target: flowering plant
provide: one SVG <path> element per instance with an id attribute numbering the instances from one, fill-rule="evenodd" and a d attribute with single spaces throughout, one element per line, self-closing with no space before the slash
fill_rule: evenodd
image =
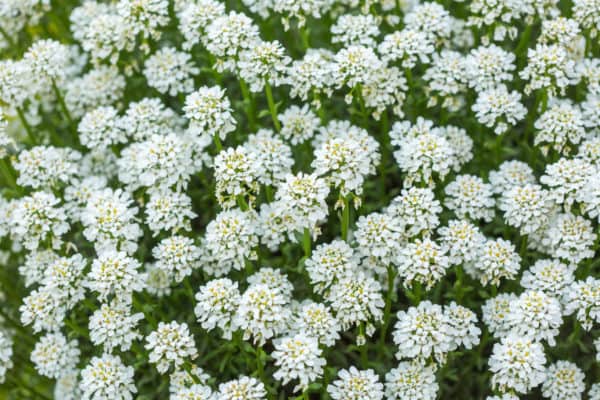
<path id="1" fill-rule="evenodd" d="M 293 400 L 600 399 L 600 39 L 600 0 L 1 0 L 0 5 L 0 399 L 115 400 Z"/>

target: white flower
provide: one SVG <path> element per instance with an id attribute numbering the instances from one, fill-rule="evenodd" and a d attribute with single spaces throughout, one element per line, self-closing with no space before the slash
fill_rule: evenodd
<path id="1" fill-rule="evenodd" d="M 542 243 L 549 248 L 549 254 L 555 258 L 563 259 L 574 265 L 578 264 L 583 260 L 594 257 L 594 252 L 593 247 L 596 236 L 592 224 L 588 219 L 568 213 L 557 215 L 550 223 L 549 228 L 545 231 Z"/>
<path id="2" fill-rule="evenodd" d="M 394 156 L 400 169 L 407 174 L 405 180 L 405 186 L 410 186 L 415 182 L 423 182 L 433 187 L 433 174 L 434 172 L 441 181 L 449 172 L 455 161 L 453 148 L 445 137 L 439 134 L 429 126 L 427 126 L 427 122 L 419 117 L 416 125 L 412 126 L 409 122 L 407 128 L 404 124 L 398 123 L 394 124 L 390 133 L 391 144 L 400 148 L 394 152 Z"/>
<path id="3" fill-rule="evenodd" d="M 225 90 L 217 86 L 209 87 L 203 86 L 187 96 L 185 102 L 183 109 L 186 118 L 191 122 L 188 131 L 195 137 L 199 138 L 202 142 L 207 143 L 216 135 L 222 140 L 226 139 L 227 134 L 235 130 L 236 122 L 232 114 L 232 108 L 229 100 L 225 95 Z"/>
<path id="4" fill-rule="evenodd" d="M 171 294 L 171 289 L 172 277 L 167 273 L 163 270 L 158 268 L 152 263 L 147 263 L 145 267 L 145 283 L 146 285 L 145 290 L 151 294 L 160 297 Z"/>
<path id="5" fill-rule="evenodd" d="M 431 40 L 443 39 L 449 37 L 451 32 L 451 17 L 448 11 L 440 4 L 433 2 L 425 2 L 414 6 L 404 17 L 404 23 L 408 29 L 412 29 L 422 31 L 428 34 L 431 38 Z"/>
<path id="6" fill-rule="evenodd" d="M 84 271 L 88 262 L 80 254 L 76 254 L 70 257 L 60 257 L 48 263 L 44 272 L 44 276 L 41 282 L 45 290 L 51 291 L 54 296 L 66 305 L 67 309 L 72 309 L 77 303 L 85 297 L 84 276 Z"/>
<path id="7" fill-rule="evenodd" d="M 202 42 L 208 51 L 218 58 L 215 67 L 219 73 L 226 69 L 233 70 L 236 65 L 236 60 L 242 50 L 250 48 L 259 41 L 259 33 L 258 28 L 251 19 L 244 14 L 233 11 L 226 15 L 219 16 L 210 23 L 206 29 L 205 35 L 202 38 Z"/>
<path id="8" fill-rule="evenodd" d="M 371 369 L 358 371 L 353 365 L 348 370 L 343 369 L 338 372 L 338 379 L 327 386 L 327 391 L 334 400 L 382 400 L 384 395 L 383 386 L 379 381 L 379 377 Z"/>
<path id="9" fill-rule="evenodd" d="M 452 265 L 460 265 L 464 263 L 472 263 L 477 262 L 481 248 L 487 239 L 481 232 L 478 227 L 470 222 L 463 220 L 449 220 L 448 226 L 442 227 L 438 229 L 441 245 L 448 250 L 448 254 L 449 260 Z"/>
<path id="10" fill-rule="evenodd" d="M 384 267 L 392 263 L 396 264 L 396 257 L 398 253 L 398 245 L 404 241 L 402 229 L 399 218 L 389 215 L 375 212 L 364 216 L 360 216 L 356 224 L 356 230 L 354 234 L 355 239 L 359 246 L 357 250 L 361 256 L 367 258 L 367 261 L 376 265 Z"/>
<path id="11" fill-rule="evenodd" d="M 511 160 L 502 162 L 497 170 L 490 171 L 489 176 L 489 181 L 492 185 L 495 194 L 502 194 L 517 186 L 525 186 L 528 184 L 534 184 L 536 180 L 533 171 L 529 165 L 521 161 L 515 160 Z"/>
<path id="12" fill-rule="evenodd" d="M 146 338 L 146 343 L 145 348 L 150 351 L 149 361 L 155 365 L 159 373 L 164 374 L 172 364 L 176 370 L 181 367 L 187 357 L 193 360 L 198 356 L 193 336 L 190 333 L 186 323 L 179 323 L 173 321 L 169 323 L 159 322 L 157 329 L 151 332 Z"/>
<path id="13" fill-rule="evenodd" d="M 481 46 L 472 50 L 465 60 L 464 66 L 466 70 L 468 85 L 473 88 L 478 92 L 493 88 L 499 84 L 513 79 L 512 73 L 515 69 L 514 63 L 516 58 L 515 54 L 504 50 L 493 44 L 488 46 Z"/>
<path id="14" fill-rule="evenodd" d="M 217 327 L 223 331 L 222 336 L 226 339 L 231 339 L 233 331 L 237 329 L 234 318 L 240 303 L 241 298 L 237 282 L 233 282 L 227 278 L 222 278 L 209 281 L 199 289 L 195 296 L 196 302 L 194 312 L 202 328 L 207 330 L 211 330 Z"/>
<path id="15" fill-rule="evenodd" d="M 506 86 L 502 84 L 491 88 L 484 90 L 479 93 L 476 101 L 472 108 L 478 121 L 482 124 L 490 128 L 494 128 L 494 132 L 498 135 L 505 133 L 510 127 L 515 125 L 526 116 L 527 110 L 520 101 L 522 95 L 516 91 L 509 92 Z"/>
<path id="16" fill-rule="evenodd" d="M 319 95 L 323 91 L 327 93 L 331 92 L 332 79 L 334 67 L 332 61 L 333 55 L 329 50 L 309 48 L 302 59 L 293 61 L 291 65 L 288 69 L 286 81 L 291 87 L 290 92 L 290 97 L 298 97 L 304 101 L 308 100 L 308 95 L 315 96 Z M 316 106 L 320 106 L 319 101 Z M 306 2 L 301 3 L 306 5 Z"/>
<path id="17" fill-rule="evenodd" d="M 320 231 L 318 225 L 325 220 L 329 212 L 326 200 L 329 193 L 329 188 L 325 180 L 319 177 L 315 174 L 305 174 L 301 172 L 296 175 L 287 175 L 285 179 L 278 188 L 275 197 L 277 201 L 284 205 L 291 220 L 287 226 L 288 232 L 302 232 L 305 228 L 311 232 L 313 237 L 316 237 Z"/>
<path id="18" fill-rule="evenodd" d="M 588 393 L 589 399 L 590 400 L 596 400 L 600 399 L 600 383 L 597 383 L 592 385 Z"/>
<path id="19" fill-rule="evenodd" d="M 170 397 L 171 400 L 210 400 L 214 398 L 213 396 L 212 389 L 208 386 L 200 384 L 194 384 L 189 387 L 185 387 L 180 389 L 176 392 L 172 393 Z"/>
<path id="20" fill-rule="evenodd" d="M 262 91 L 267 81 L 270 85 L 278 86 L 283 83 L 286 69 L 291 60 L 286 54 L 286 49 L 277 41 L 268 42 L 260 41 L 249 48 L 241 52 L 239 58 L 237 65 L 240 78 L 247 82 L 250 86 L 250 90 L 255 93 Z"/>
<path id="21" fill-rule="evenodd" d="M 49 146 L 37 146 L 28 150 L 24 150 L 19 153 L 18 161 L 14 163 L 14 167 L 19 174 L 17 181 L 18 185 L 29 186 L 35 189 L 56 186 L 61 183 L 71 183 L 78 172 L 77 162 L 80 160 L 81 156 L 78 152 L 69 148 L 61 148 Z"/>
<path id="22" fill-rule="evenodd" d="M 61 371 L 60 377 L 58 378 L 54 387 L 54 398 L 59 398 L 65 400 L 82 400 L 82 395 L 81 391 L 79 387 L 79 369 L 74 369 L 69 371 Z"/>
<path id="23" fill-rule="evenodd" d="M 192 156 L 192 146 L 186 139 L 173 133 L 163 133 L 150 136 L 148 140 L 130 145 L 123 150 L 118 161 L 119 171 L 119 180 L 134 190 L 140 187 L 168 187 L 185 188 L 190 177 L 196 170 L 196 162 Z"/>
<path id="24" fill-rule="evenodd" d="M 413 29 L 405 29 L 400 31 L 396 31 L 386 35 L 378 47 L 378 51 L 381 56 L 383 61 L 390 63 L 397 62 L 404 68 L 413 68 L 418 60 L 422 63 L 430 62 L 429 55 L 433 53 L 435 49 L 432 41 L 425 31 Z"/>
<path id="25" fill-rule="evenodd" d="M 427 84 L 425 90 L 429 97 L 427 107 L 432 107 L 440 103 L 442 107 L 455 112 L 462 108 L 464 103 L 461 95 L 467 91 L 467 71 L 464 66 L 464 57 L 460 52 L 444 49 L 439 53 L 434 53 L 431 66 L 423 73 L 423 78 Z"/>
<path id="26" fill-rule="evenodd" d="M 291 313 L 288 307 L 287 308 L 289 299 L 281 292 L 280 288 L 271 286 L 264 284 L 256 284 L 250 286 L 243 294 L 240 300 L 240 304 L 234 320 L 235 324 L 242 329 L 246 340 L 252 337 L 254 343 L 262 346 L 267 340 L 283 332 L 288 323 Z"/>
<path id="27" fill-rule="evenodd" d="M 447 249 L 427 238 L 422 240 L 418 239 L 411 243 L 406 244 L 400 248 L 397 260 L 393 263 L 397 266 L 399 275 L 403 280 L 404 287 L 412 288 L 415 283 L 422 285 L 428 290 L 441 280 L 450 266 L 450 260 L 446 254 Z"/>
<path id="28" fill-rule="evenodd" d="M 448 184 L 445 189 L 446 197 L 444 205 L 454 212 L 460 218 L 465 218 L 469 217 L 474 220 L 482 219 L 488 223 L 494 218 L 495 212 L 494 210 L 495 202 L 492 191 L 492 186 L 484 182 L 481 178 L 471 175 L 457 175 L 455 180 Z"/>
<path id="29" fill-rule="evenodd" d="M 272 287 L 278 288 L 282 294 L 290 301 L 293 296 L 294 286 L 289 280 L 287 275 L 280 269 L 276 269 L 267 267 L 261 267 L 258 271 L 247 277 L 247 283 L 250 285 L 256 285 L 263 284 Z"/>
<path id="30" fill-rule="evenodd" d="M 90 317 L 89 323 L 90 339 L 94 345 L 102 345 L 106 352 L 112 352 L 113 349 L 118 348 L 122 351 L 126 351 L 130 349 L 133 341 L 142 337 L 135 328 L 139 321 L 144 319 L 144 313 L 131 314 L 131 306 L 125 301 L 116 299 L 108 304 L 102 304 Z"/>
<path id="31" fill-rule="evenodd" d="M 562 360 L 554 363 L 547 368 L 545 380 L 542 385 L 542 393 L 544 397 L 553 400 L 576 399 L 581 399 L 582 394 L 585 390 L 585 382 L 584 384 L 585 375 L 577 365 L 571 362 Z"/>
<path id="32" fill-rule="evenodd" d="M 126 84 L 125 78 L 116 67 L 106 66 L 98 66 L 82 76 L 71 80 L 66 83 L 66 90 L 64 96 L 67 107 L 73 116 L 81 117 L 85 112 L 101 106 L 108 106 L 120 101 L 123 95 Z"/>
<path id="33" fill-rule="evenodd" d="M 282 112 L 278 114 L 278 119 L 281 123 L 281 130 L 280 134 L 293 145 L 296 145 L 305 142 L 313 137 L 320 124 L 320 120 L 313 111 L 309 108 L 308 104 L 304 104 L 301 108 L 295 105 L 291 106 Z"/>
<path id="34" fill-rule="evenodd" d="M 590 177 L 586 184 L 582 187 L 580 192 L 578 194 L 578 200 L 581 204 L 582 209 L 589 217 L 594 218 L 600 220 L 600 177 L 598 174 Z"/>
<path id="35" fill-rule="evenodd" d="M 444 314 L 446 315 L 447 323 L 449 330 L 449 335 L 454 343 L 453 347 L 458 347 L 462 344 L 466 349 L 470 349 L 479 344 L 480 340 L 481 331 L 477 324 L 477 315 L 471 310 L 463 306 L 457 304 L 453 301 L 449 306 L 444 307 Z"/>
<path id="36" fill-rule="evenodd" d="M 503 392 L 508 391 L 512 389 L 518 393 L 526 393 L 543 382 L 545 378 L 545 368 L 546 360 L 543 347 L 540 343 L 513 334 L 501 339 L 501 342 L 494 345 L 489 362 L 490 369 L 493 374 L 492 379 L 492 386 Z"/>
<path id="37" fill-rule="evenodd" d="M 447 317 L 443 312 L 442 307 L 427 301 L 421 301 L 417 307 L 411 307 L 406 311 L 398 311 L 397 316 L 398 320 L 395 325 L 393 335 L 394 343 L 399 347 L 395 358 L 402 359 L 408 358 L 413 359 L 426 360 L 430 357 L 434 357 L 435 361 L 440 364 L 445 363 L 447 353 L 456 348 L 456 344 L 450 333 L 451 332 Z"/>
<path id="38" fill-rule="evenodd" d="M 81 120 L 78 126 L 79 139 L 82 145 L 90 149 L 105 149 L 113 145 L 126 142 L 126 137 L 120 126 L 117 111 L 113 106 L 106 106 L 104 107 L 99 107 L 86 113 Z"/>
<path id="39" fill-rule="evenodd" d="M 157 244 L 157 246 L 153 248 L 152 253 L 153 257 L 157 260 L 155 266 L 174 278 L 176 282 L 181 282 L 183 279 L 191 274 L 193 270 L 199 267 L 201 254 L 200 248 L 195 245 L 193 240 L 187 237 L 178 235 L 175 235 L 164 239 Z"/>
<path id="40" fill-rule="evenodd" d="M 192 210 L 192 199 L 184 192 L 164 188 L 151 189 L 148 203 L 146 205 L 145 213 L 146 217 L 145 220 L 148 228 L 152 231 L 154 236 L 159 235 L 161 231 L 170 231 L 175 233 L 181 230 L 191 231 L 191 220 L 198 216 Z"/>
<path id="41" fill-rule="evenodd" d="M 590 31 L 591 40 L 595 39 L 600 29 L 600 13 L 596 0 L 575 0 L 573 6 L 573 18 L 586 30 Z"/>
<path id="42" fill-rule="evenodd" d="M 491 284 L 496 286 L 500 284 L 500 279 L 514 279 L 520 269 L 521 258 L 516 251 L 513 243 L 504 239 L 498 238 L 497 240 L 489 239 L 481 246 L 479 258 L 475 260 L 471 266 L 483 285 Z"/>
<path id="43" fill-rule="evenodd" d="M 253 215 L 248 212 L 244 212 L 238 209 L 233 209 L 220 212 L 213 221 L 208 224 L 203 244 L 210 258 L 219 264 L 218 269 L 214 270 L 214 275 L 222 275 L 227 273 L 232 269 L 241 270 L 245 267 L 246 259 L 251 260 L 256 259 L 256 253 L 255 248 L 258 244 L 258 238 L 255 230 L 254 219 Z"/>
<path id="44" fill-rule="evenodd" d="M 216 18 L 225 14 L 225 5 L 219 1 L 213 0 L 200 0 L 196 2 L 175 2 L 179 23 L 178 27 L 185 40 L 182 44 L 183 50 L 191 50 L 193 46 L 199 43 L 208 25 Z M 180 9 L 177 11 L 177 4 L 181 4 Z"/>
<path id="45" fill-rule="evenodd" d="M 98 292 L 98 298 L 102 301 L 106 300 L 111 294 L 120 299 L 126 299 L 134 292 L 144 290 L 143 276 L 139 269 L 141 265 L 136 259 L 128 256 L 125 252 L 109 251 L 100 254 L 92 263 L 91 271 L 87 274 L 87 286 L 93 291 Z"/>
<path id="46" fill-rule="evenodd" d="M 260 185 L 257 179 L 262 168 L 261 162 L 255 153 L 243 146 L 239 146 L 235 148 L 230 147 L 221 151 L 214 159 L 214 175 L 216 183 L 216 196 L 217 200 L 222 207 L 228 209 L 234 207 L 241 197 L 250 207 L 254 206 L 256 197 L 260 189 Z"/>
<path id="47" fill-rule="evenodd" d="M 184 369 L 177 370 L 169 375 L 169 392 L 172 394 L 176 393 L 188 387 L 193 386 L 195 382 L 194 379 L 199 380 L 201 385 L 206 385 L 211 377 L 205 373 L 203 369 L 199 367 L 195 364 L 192 364 L 189 372 Z"/>
<path id="48" fill-rule="evenodd" d="M 64 323 L 63 321 L 66 315 L 66 307 L 51 291 L 42 287 L 37 290 L 33 290 L 28 296 L 23 299 L 23 305 L 20 306 L 19 310 L 21 314 L 20 320 L 24 327 L 33 323 L 33 331 L 36 333 L 42 330 L 49 331 L 56 331 L 62 327 Z"/>
<path id="49" fill-rule="evenodd" d="M 299 384 L 293 388 L 295 392 L 306 390 L 310 384 L 323 375 L 323 368 L 326 364 L 326 360 L 322 356 L 322 351 L 319 347 L 316 339 L 307 336 L 303 334 L 297 334 L 296 336 L 279 339 L 273 343 L 275 348 L 271 355 L 275 360 L 274 364 L 277 368 L 273 376 L 276 379 L 281 381 L 283 386 L 292 380 L 298 379 Z"/>
<path id="50" fill-rule="evenodd" d="M 357 268 L 353 249 L 344 241 L 340 240 L 335 240 L 330 243 L 317 245 L 312 251 L 311 257 L 305 261 L 305 267 L 315 292 L 319 294 L 323 293 L 334 283 L 355 272 Z"/>
<path id="51" fill-rule="evenodd" d="M 374 330 L 373 323 L 380 322 L 383 316 L 383 308 L 384 304 L 383 297 L 381 293 L 381 286 L 379 282 L 360 271 L 352 275 L 346 276 L 331 286 L 330 291 L 326 296 L 326 301 L 329 302 L 343 330 L 347 330 L 352 326 L 358 326 L 362 324 L 366 324 L 366 335 L 370 337 Z M 358 338 L 359 343 L 365 340 L 364 336 Z"/>
<path id="52" fill-rule="evenodd" d="M 549 295 L 560 299 L 565 292 L 566 288 L 574 282 L 574 270 L 573 266 L 568 266 L 557 260 L 546 260 L 542 259 L 537 261 L 530 268 L 523 273 L 520 283 L 523 288 L 527 289 L 546 292 Z"/>
<path id="53" fill-rule="evenodd" d="M 136 141 L 145 141 L 158 134 L 162 135 L 166 132 L 175 132 L 179 130 L 182 124 L 180 118 L 172 109 L 165 106 L 160 98 L 146 98 L 129 104 L 125 113 L 117 122 L 120 129 L 125 132 L 126 136 L 131 138 Z"/>
<path id="54" fill-rule="evenodd" d="M 404 399 L 421 400 L 436 400 L 439 388 L 435 374 L 435 367 L 432 365 L 428 366 L 422 361 L 415 360 L 411 361 L 400 362 L 397 367 L 392 369 L 386 374 L 385 381 L 385 394 L 387 399 L 392 400 L 396 399 L 400 400 Z"/>
<path id="55" fill-rule="evenodd" d="M 485 301 L 482 307 L 482 311 L 483 315 L 482 319 L 485 324 L 494 337 L 499 338 L 506 336 L 508 334 L 510 327 L 507 319 L 510 311 L 511 304 L 519 299 L 514 293 L 500 293 L 500 294 Z"/>
<path id="56" fill-rule="evenodd" d="M 172 47 L 163 47 L 147 59 L 145 63 L 143 72 L 149 86 L 155 88 L 159 93 L 163 94 L 167 93 L 171 96 L 176 96 L 180 93 L 189 93 L 193 91 L 194 87 L 194 83 L 193 76 L 198 74 L 199 70 L 191 61 L 191 55 L 185 52 L 180 52 Z"/>
<path id="57" fill-rule="evenodd" d="M 117 12 L 124 18 L 125 22 L 134 35 L 139 35 L 144 39 L 152 38 L 156 39 L 160 38 L 161 34 L 160 28 L 165 27 L 169 22 L 169 2 L 164 0 L 120 0 L 117 4 Z"/>
<path id="58" fill-rule="evenodd" d="M 0 383 L 4 383 L 6 377 L 7 371 L 11 369 L 14 365 L 12 360 L 13 350 L 13 345 L 12 341 L 5 332 L 0 332 Z"/>
<path id="59" fill-rule="evenodd" d="M 334 24 L 331 27 L 332 39 L 332 43 L 340 43 L 346 46 L 353 45 L 375 46 L 376 42 L 373 38 L 379 36 L 379 20 L 371 14 L 362 15 L 362 14 L 355 15 L 349 14 L 345 14 L 338 17 Z"/>
<path id="60" fill-rule="evenodd" d="M 241 376 L 240 378 L 219 384 L 219 389 L 218 398 L 221 400 L 266 400 L 267 393 L 265 389 L 264 384 L 255 378 L 245 376 Z"/>
<path id="61" fill-rule="evenodd" d="M 340 135 L 334 138 L 325 141 L 315 149 L 312 165 L 315 174 L 324 176 L 334 187 L 339 188 L 341 196 L 346 196 L 349 192 L 360 196 L 365 178 L 369 175 L 374 175 L 380 158 L 379 151 L 379 144 L 362 129 L 354 129 L 351 134 Z"/>
<path id="62" fill-rule="evenodd" d="M 563 322 L 561 312 L 561 306 L 558 300 L 540 291 L 528 290 L 521 294 L 517 300 L 511 301 L 507 318 L 507 322 L 512 333 L 522 337 L 527 337 L 537 341 L 546 340 L 551 347 L 556 343 L 554 339 L 559 333 L 559 329 Z"/>
<path id="63" fill-rule="evenodd" d="M 323 304 L 317 303 L 307 300 L 301 304 L 300 308 L 295 311 L 290 332 L 294 334 L 300 333 L 304 333 L 311 337 L 316 338 L 320 344 L 327 346 L 333 346 L 340 337 L 341 326 L 333 315 L 331 308 Z"/>
<path id="64" fill-rule="evenodd" d="M 567 47 L 572 45 L 578 38 L 581 32 L 579 25 L 575 20 L 560 16 L 553 19 L 542 20 L 542 30 L 539 39 L 541 43 L 556 43 Z"/>
<path id="65" fill-rule="evenodd" d="M 555 206 L 548 191 L 547 191 L 537 184 L 529 183 L 522 186 L 518 184 L 513 185 L 507 190 L 503 192 L 499 201 L 499 207 L 504 213 L 504 219 L 507 225 L 519 228 L 521 233 L 526 235 L 537 231 L 548 223 Z M 503 182 L 499 186 L 507 186 L 508 183 L 506 178 L 501 178 Z"/>
<path id="66" fill-rule="evenodd" d="M 581 142 L 585 135 L 585 119 L 579 107 L 575 106 L 570 101 L 557 101 L 548 108 L 535 122 L 535 127 L 537 131 L 535 135 L 534 144 L 541 147 L 543 152 L 547 153 L 548 149 L 552 149 L 560 153 L 568 154 L 573 147 Z"/>
<path id="67" fill-rule="evenodd" d="M 249 135 L 244 147 L 255 155 L 255 159 L 260 160 L 261 167 L 257 178 L 260 183 L 269 186 L 277 186 L 287 175 L 292 173 L 292 168 L 294 164 L 294 160 L 290 146 L 285 143 L 282 139 L 274 135 L 273 131 L 266 129 L 259 129 L 256 134 Z"/>
<path id="68" fill-rule="evenodd" d="M 61 333 L 48 333 L 37 342 L 31 354 L 31 360 L 40 375 L 53 379 L 60 377 L 63 372 L 75 368 L 79 360 L 80 352 L 78 348 L 78 342 L 75 340 L 67 341 L 67 338 Z"/>
<path id="69" fill-rule="evenodd" d="M 65 210 L 59 205 L 60 200 L 51 193 L 39 191 L 18 200 L 14 206 L 11 216 L 11 234 L 28 250 L 33 251 L 37 249 L 41 246 L 46 247 L 58 248 L 62 242 L 61 238 L 70 228 Z"/>
<path id="70" fill-rule="evenodd" d="M 61 81 L 65 78 L 66 72 L 66 67 L 68 64 L 69 51 L 67 46 L 51 39 L 42 39 L 34 42 L 24 54 L 23 58 L 30 68 L 34 79 L 47 78 L 54 81 Z"/>
<path id="71" fill-rule="evenodd" d="M 575 70 L 575 63 L 569 56 L 565 48 L 556 44 L 551 45 L 537 44 L 535 48 L 528 48 L 528 64 L 519 74 L 522 79 L 529 81 L 524 90 L 525 94 L 530 94 L 533 90 L 546 89 L 552 97 L 558 92 L 562 95 L 565 91 L 566 87 L 577 83 L 579 79 Z"/>
<path id="72" fill-rule="evenodd" d="M 25 257 L 25 262 L 19 266 L 19 273 L 25 280 L 25 286 L 30 286 L 37 283 L 38 284 L 42 282 L 45 272 L 51 264 L 59 258 L 59 256 L 51 250 L 39 250 L 28 253 Z"/>
<path id="73" fill-rule="evenodd" d="M 581 323 L 583 328 L 589 331 L 593 326 L 593 322 L 600 323 L 600 280 L 589 276 L 584 280 L 576 281 L 567 287 L 564 294 L 563 303 L 565 306 L 565 314 L 569 315 L 575 313 L 577 320 Z"/>
<path id="74" fill-rule="evenodd" d="M 137 207 L 132 207 L 133 200 L 130 194 L 119 189 L 115 190 L 106 188 L 94 192 L 90 195 L 86 207 L 81 213 L 81 222 L 84 227 L 83 234 L 86 239 L 93 243 L 97 252 L 120 248 L 132 254 L 137 248 L 137 240 L 142 234 L 141 228 L 136 221 Z"/>
<path id="75" fill-rule="evenodd" d="M 540 182 L 550 187 L 549 196 L 556 204 L 564 205 L 565 210 L 569 210 L 573 204 L 578 198 L 582 190 L 590 184 L 589 179 L 598 174 L 597 168 L 592 164 L 585 160 L 577 158 L 571 159 L 561 158 L 555 163 L 546 165 L 545 174 L 540 177 Z"/>
<path id="76" fill-rule="evenodd" d="M 401 227 L 403 235 L 407 235 L 410 238 L 421 235 L 428 236 L 439 226 L 439 214 L 443 211 L 440 203 L 435 197 L 434 192 L 429 188 L 411 187 L 407 189 L 403 189 L 400 195 L 392 199 L 389 205 L 384 212 L 396 221 Z"/>
<path id="77" fill-rule="evenodd" d="M 124 365 L 120 357 L 107 354 L 105 354 L 100 357 L 93 357 L 88 365 L 81 372 L 82 379 L 80 383 L 80 388 L 83 393 L 80 400 L 133 400 L 133 393 L 137 393 L 137 389 L 134 384 L 134 371 L 133 367 Z"/>
<path id="78" fill-rule="evenodd" d="M 372 48 L 359 45 L 351 45 L 346 48 L 341 49 L 334 57 L 335 67 L 334 72 L 334 81 L 338 87 L 346 86 L 350 89 L 354 88 L 358 85 L 364 84 L 370 82 L 373 70 L 377 70 L 383 67 L 383 63 L 374 52 Z M 347 104 L 352 101 L 352 94 L 346 97 Z"/>

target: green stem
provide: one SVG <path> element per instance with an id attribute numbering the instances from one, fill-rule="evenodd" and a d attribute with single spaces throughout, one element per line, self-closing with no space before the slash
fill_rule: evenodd
<path id="1" fill-rule="evenodd" d="M 3 27 L 0 26 L 0 32 L 5 39 L 8 43 L 10 47 L 15 48 L 16 46 L 16 44 L 11 37 L 6 31 Z"/>
<path id="2" fill-rule="evenodd" d="M 247 211 L 249 210 L 249 206 L 246 200 L 243 195 L 238 195 L 236 198 L 237 203 L 239 208 L 243 211 Z"/>
<path id="3" fill-rule="evenodd" d="M 273 193 L 273 189 L 271 185 L 265 185 L 265 190 L 266 198 L 269 203 L 273 201 L 274 197 Z"/>
<path id="4" fill-rule="evenodd" d="M 360 354 L 361 366 L 362 369 L 367 369 L 368 365 L 367 346 L 366 341 L 365 328 L 365 324 L 363 321 L 359 326 L 359 336 L 361 336 L 365 342 L 361 345 L 359 346 L 360 350 Z"/>
<path id="5" fill-rule="evenodd" d="M 391 317 L 391 309 L 394 292 L 394 283 L 397 272 L 395 268 L 391 265 L 387 266 L 388 279 L 388 283 L 384 313 L 384 318 L 383 325 L 381 330 L 380 339 L 380 345 L 381 347 L 385 346 L 385 342 L 387 331 Z"/>
<path id="6" fill-rule="evenodd" d="M 262 347 L 259 346 L 256 350 L 256 364 L 258 375 L 260 379 L 260 380 L 264 382 L 264 367 L 262 358 L 263 352 Z"/>
<path id="7" fill-rule="evenodd" d="M 343 201 L 343 205 L 341 223 L 341 232 L 342 240 L 347 241 L 348 239 L 348 232 L 350 221 L 350 207 L 348 199 L 348 196 L 344 196 L 342 197 Z"/>
<path id="8" fill-rule="evenodd" d="M 32 144 L 33 145 L 37 145 L 38 143 L 36 136 L 35 136 L 31 127 L 27 121 L 24 114 L 23 110 L 19 107 L 15 107 L 19 118 L 22 124 L 25 129 L 30 140 Z"/>
<path id="9" fill-rule="evenodd" d="M 77 131 L 76 127 L 73 122 L 73 120 L 58 86 L 57 87 L 56 82 L 53 78 L 51 81 L 53 90 L 57 98 L 62 111 L 66 118 L 68 122 L 70 130 L 73 132 L 75 139 L 77 139 Z"/>
<path id="10" fill-rule="evenodd" d="M 18 185 L 16 183 L 16 179 L 14 175 L 14 172 L 11 167 L 6 161 L 5 159 L 0 159 L 0 171 L 1 171 L 5 181 L 7 185 L 14 189 L 18 191 L 19 189 Z"/>
<path id="11" fill-rule="evenodd" d="M 303 248 L 305 257 L 308 258 L 311 256 L 311 236 L 310 231 L 308 228 L 304 228 L 303 234 L 302 243 Z"/>
<path id="12" fill-rule="evenodd" d="M 362 119 L 362 126 L 364 129 L 368 129 L 368 120 L 369 116 L 367 112 L 364 99 L 362 93 L 362 86 L 363 85 L 359 84 L 355 87 L 355 92 L 358 99 L 359 106 Z"/>
<path id="13" fill-rule="evenodd" d="M 280 123 L 277 117 L 277 113 L 276 106 L 274 102 L 272 91 L 272 89 L 268 81 L 268 79 L 265 79 L 265 90 L 269 109 L 274 126 L 277 132 L 280 132 L 281 128 Z"/>
<path id="14" fill-rule="evenodd" d="M 256 124 L 254 106 L 254 100 L 252 94 L 251 94 L 245 81 L 240 78 L 239 80 L 241 92 L 244 99 L 244 103 L 246 104 L 246 113 L 250 127 L 250 131 L 254 131 Z"/>
<path id="15" fill-rule="evenodd" d="M 219 153 L 221 152 L 223 148 L 220 138 L 218 134 L 214 134 L 213 136 L 213 140 L 218 154 Z"/>
<path id="16" fill-rule="evenodd" d="M 185 370 L 192 379 L 193 380 L 195 384 L 200 384 L 201 382 L 199 378 L 192 372 L 192 365 L 189 361 L 185 361 L 183 365 L 183 366 Z"/>

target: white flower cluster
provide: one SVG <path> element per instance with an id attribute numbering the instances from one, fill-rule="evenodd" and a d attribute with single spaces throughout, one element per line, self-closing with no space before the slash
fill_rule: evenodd
<path id="1" fill-rule="evenodd" d="M 600 399 L 597 364 L 600 359 L 600 44 L 600 0 L 455 0 L 228 0 L 1 0 L 0 7 L 0 378 L 1 395 L 76 400 L 127 400 L 152 398 L 220 400 L 263 400 L 279 398 L 355 400 L 466 398 L 497 400 L 542 397 L 552 400 Z"/>

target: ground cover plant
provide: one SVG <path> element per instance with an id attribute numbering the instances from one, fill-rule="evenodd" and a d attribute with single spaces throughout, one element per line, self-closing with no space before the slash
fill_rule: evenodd
<path id="1" fill-rule="evenodd" d="M 600 0 L 82 0 L 1 0 L 0 11 L 0 399 L 113 400 L 212 400 L 311 399 L 354 400 L 515 399 L 600 400 L 600 37 Z"/>

